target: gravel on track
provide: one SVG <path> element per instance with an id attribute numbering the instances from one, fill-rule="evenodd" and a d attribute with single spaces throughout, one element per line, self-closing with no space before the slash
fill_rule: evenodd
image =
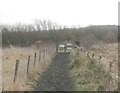
<path id="1" fill-rule="evenodd" d="M 34 90 L 37 91 L 73 91 L 74 89 L 74 84 L 71 76 L 69 70 L 68 66 L 69 64 L 69 53 L 57 53 L 51 64 L 47 70 L 41 75 L 43 76 L 40 76 L 38 81 L 36 85 L 35 87 L 34 85 Z"/>

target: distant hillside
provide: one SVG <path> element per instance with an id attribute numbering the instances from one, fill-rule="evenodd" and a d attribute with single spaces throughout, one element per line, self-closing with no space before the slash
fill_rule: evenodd
<path id="1" fill-rule="evenodd" d="M 48 42 L 65 41 L 65 40 L 69 41 L 73 41 L 80 40 L 82 44 L 86 46 L 87 47 L 91 46 L 93 44 L 99 42 L 97 41 L 108 43 L 117 42 L 118 40 L 118 26 L 114 25 L 101 25 L 91 26 L 80 28 L 67 28 L 61 27 L 63 28 L 58 27 L 58 28 L 53 26 L 49 26 L 50 29 L 43 29 L 43 31 L 40 27 L 42 26 L 37 24 L 38 25 L 30 25 L 24 26 L 26 25 L 14 26 L 7 26 L 1 25 L 2 37 L 2 42 L 3 46 L 8 46 L 9 44 L 19 46 L 31 46 L 29 45 L 34 44 L 35 41 L 39 41 L 39 40 L 44 42 Z M 49 25 L 45 26 L 48 27 L 48 26 Z"/>

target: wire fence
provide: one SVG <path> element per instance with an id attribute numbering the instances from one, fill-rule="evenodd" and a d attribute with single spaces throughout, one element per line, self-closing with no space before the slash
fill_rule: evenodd
<path id="1" fill-rule="evenodd" d="M 46 47 L 48 48 L 43 48 L 37 51 L 30 55 L 28 55 L 28 58 L 27 56 L 26 61 L 24 61 L 21 59 L 16 59 L 15 65 L 11 66 L 9 66 L 7 70 L 3 70 L 2 72 L 3 74 L 2 78 L 3 76 L 2 82 L 2 86 L 3 90 L 7 90 L 8 88 L 8 87 L 12 86 L 12 84 L 16 83 L 17 79 L 18 80 L 26 81 L 29 77 L 31 71 L 35 69 L 41 65 L 41 63 L 44 64 L 49 60 L 51 59 L 51 61 L 55 53 L 55 48 L 53 47 Z"/>
<path id="2" fill-rule="evenodd" d="M 89 51 L 85 49 L 83 47 L 79 49 L 81 51 L 79 52 L 85 53 L 87 57 L 94 59 L 99 63 L 102 64 L 102 65 L 106 72 L 108 72 L 110 77 L 109 82 L 110 80 L 111 84 L 116 83 L 117 85 L 119 81 L 120 83 L 120 76 L 118 76 L 118 63 L 116 61 L 118 60 L 112 60 L 111 58 L 107 58 L 101 55 L 97 54 L 92 51 Z"/>

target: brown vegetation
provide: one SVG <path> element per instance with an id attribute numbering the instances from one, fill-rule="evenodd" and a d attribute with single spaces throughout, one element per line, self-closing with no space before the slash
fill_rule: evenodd
<path id="1" fill-rule="evenodd" d="M 96 53 L 96 54 L 93 54 L 96 56 L 94 57 L 91 56 L 93 55 L 88 56 L 87 54 L 86 56 L 86 51 L 78 51 L 77 49 L 76 53 L 74 50 L 71 54 L 70 59 L 71 60 L 70 65 L 71 74 L 73 75 L 75 82 L 76 80 L 75 88 L 76 86 L 76 90 L 81 91 L 110 91 L 108 90 L 112 91 L 117 90 L 118 86 L 118 81 L 116 81 L 112 78 L 111 77 L 109 74 L 109 63 L 106 62 L 110 62 L 108 61 L 110 60 L 101 60 L 100 64 L 98 60 L 98 59 L 94 58 L 99 55 L 99 53 L 97 56 L 97 53 L 95 51 L 92 53 L 91 54 Z M 117 70 L 118 69 L 113 67 L 116 72 Z M 108 66 L 108 68 L 106 71 L 106 66 Z M 106 64 L 104 63 L 108 63 Z M 113 45 L 114 47 L 114 44 Z"/>
<path id="2" fill-rule="evenodd" d="M 44 50 L 45 48 L 40 49 L 38 50 L 33 47 L 21 48 L 14 47 L 10 48 L 4 48 L 2 51 L 2 78 L 3 76 L 2 81 L 3 90 L 13 91 L 17 90 L 15 91 L 27 90 L 26 86 L 26 82 L 28 82 L 25 80 L 34 80 L 35 76 L 38 75 L 37 71 L 39 70 L 39 75 L 40 74 L 48 67 L 50 63 L 49 63 L 53 55 L 54 51 L 55 50 L 50 50 L 51 51 L 47 50 L 46 53 L 45 58 L 43 58 L 43 55 L 45 50 Z M 20 61 L 18 71 L 18 75 L 16 80 L 15 83 L 13 82 L 15 66 L 16 59 L 19 59 Z M 26 67 L 27 69 L 28 56 L 31 56 L 30 63 L 29 75 L 27 77 L 27 75 L 26 71 L 27 73 Z M 36 65 L 34 69 L 34 63 L 33 65 L 34 59 L 34 53 L 37 53 Z M 39 63 L 39 61 L 39 50 L 41 50 L 41 58 Z M 51 48 L 50 46 L 49 45 L 49 49 Z M 49 56 L 48 53 L 51 53 Z M 53 48 L 51 49 L 54 49 L 54 46 Z M 48 48 L 47 46 L 46 48 Z"/>
<path id="3" fill-rule="evenodd" d="M 101 56 L 101 64 L 103 64 L 103 66 L 108 72 L 109 69 L 109 65 L 111 61 L 112 63 L 112 68 L 111 68 L 113 73 L 117 75 L 118 75 L 118 43 L 107 43 L 109 44 L 105 43 L 100 43 L 93 45 L 90 49 L 90 51 L 95 52 L 93 53 L 97 56 Z"/>

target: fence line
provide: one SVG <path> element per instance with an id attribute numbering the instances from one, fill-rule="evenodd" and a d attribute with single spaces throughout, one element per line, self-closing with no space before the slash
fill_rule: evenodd
<path id="1" fill-rule="evenodd" d="M 98 56 L 97 56 L 94 52 L 85 50 L 82 46 L 80 49 L 81 52 L 86 54 L 86 56 L 90 58 L 94 58 L 98 63 L 101 63 L 101 59 L 105 58 L 106 57 Z M 108 61 L 109 61 L 109 65 L 108 63 L 109 67 L 108 70 L 109 68 L 108 72 L 109 70 L 109 75 L 111 78 L 110 79 L 110 83 L 114 78 L 116 83 L 119 82 L 120 82 L 120 78 L 117 74 L 116 76 L 112 71 L 112 66 L 113 68 L 114 59 L 113 62 L 110 58 Z"/>
<path id="2" fill-rule="evenodd" d="M 24 80 L 28 79 L 28 78 L 31 73 L 29 72 L 35 69 L 39 66 L 42 61 L 43 63 L 41 64 L 44 64 L 47 60 L 49 58 L 51 59 L 53 56 L 55 52 L 54 49 L 55 51 L 54 47 L 52 48 L 46 47 L 48 48 L 43 48 L 37 51 L 30 55 L 28 55 L 28 57 L 26 59 L 27 62 L 23 62 L 26 60 L 20 59 L 16 59 L 15 66 L 14 68 L 10 66 L 9 68 L 13 70 L 12 71 L 11 75 L 9 71 L 1 72 L 4 73 L 8 76 L 7 72 L 8 73 L 10 74 L 10 77 L 5 77 L 8 78 L 4 81 L 6 82 L 3 82 L 4 88 L 5 91 L 13 81 L 13 84 L 17 84 L 16 83 L 19 79 L 17 78 L 20 78 L 21 81 L 21 79 Z M 10 79 L 10 83 L 9 81 Z"/>

